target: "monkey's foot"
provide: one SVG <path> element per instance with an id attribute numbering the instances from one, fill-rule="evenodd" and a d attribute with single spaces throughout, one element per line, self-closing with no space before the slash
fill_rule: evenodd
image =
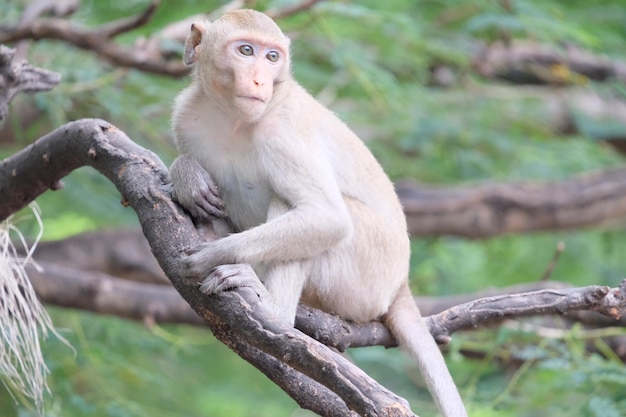
<path id="1" fill-rule="evenodd" d="M 215 267 L 206 279 L 200 284 L 200 291 L 208 295 L 214 294 L 231 289 L 242 287 L 248 287 L 255 291 L 262 301 L 269 298 L 269 294 L 266 288 L 261 282 L 252 268 L 250 264 L 228 264 Z"/>

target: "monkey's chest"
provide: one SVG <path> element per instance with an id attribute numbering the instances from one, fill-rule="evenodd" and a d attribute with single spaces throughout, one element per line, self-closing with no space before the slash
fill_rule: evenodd
<path id="1" fill-rule="evenodd" d="M 221 174 L 216 181 L 219 188 L 221 196 L 224 201 L 226 210 L 233 223 L 241 230 L 245 230 L 263 223 L 267 221 L 267 215 L 273 193 L 263 174 L 256 169 L 254 164 L 250 163 L 249 164 L 240 162 L 235 165 L 231 164 L 227 167 L 223 167 Z"/>

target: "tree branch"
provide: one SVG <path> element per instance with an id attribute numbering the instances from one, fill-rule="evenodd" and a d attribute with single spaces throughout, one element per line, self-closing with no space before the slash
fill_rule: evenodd
<path id="1" fill-rule="evenodd" d="M 31 66 L 25 62 L 17 63 L 14 62 L 15 50 L 0 44 L 0 122 L 5 119 L 8 113 L 8 104 L 18 93 L 25 92 L 32 92 L 47 91 L 51 89 L 60 82 L 61 77 L 58 73 Z"/>
<path id="2" fill-rule="evenodd" d="M 428 187 L 406 182 L 399 183 L 396 187 L 404 208 L 410 233 L 416 236 L 426 236 L 446 234 L 472 238 L 485 238 L 503 234 L 552 230 L 566 230 L 599 225 L 626 216 L 626 167 L 612 170 L 577 176 L 565 180 L 545 183 L 495 183 L 472 187 Z"/>
<path id="3" fill-rule="evenodd" d="M 314 6 L 322 0 L 304 0 L 299 3 L 292 4 L 279 9 L 267 10 L 265 13 L 269 16 L 274 19 L 278 19 L 283 18 L 309 10 Z"/>
<path id="4" fill-rule="evenodd" d="M 131 47 L 121 46 L 112 41 L 116 36 L 134 29 L 146 23 L 152 16 L 159 2 L 154 1 L 140 14 L 104 24 L 92 29 L 87 29 L 60 18 L 43 18 L 31 19 L 28 24 L 19 23 L 13 26 L 0 26 L 0 43 L 8 43 L 28 39 L 51 39 L 64 41 L 78 48 L 96 53 L 115 65 L 128 68 L 135 68 L 147 72 L 176 77 L 180 77 L 188 74 L 189 68 L 179 61 L 169 61 L 159 54 L 147 54 L 145 49 L 138 45 Z"/>
<path id="5" fill-rule="evenodd" d="M 67 0 L 55 6 L 53 2 L 45 0 L 27 9 L 17 25 L 0 25 L 0 43 L 9 43 L 29 40 L 50 39 L 63 41 L 81 49 L 96 53 L 114 65 L 172 77 L 181 77 L 189 74 L 189 68 L 178 59 L 174 61 L 169 60 L 166 51 L 161 50 L 160 45 L 163 39 L 173 39 L 182 43 L 188 32 L 191 21 L 209 17 L 207 16 L 196 16 L 170 25 L 162 31 L 131 46 L 122 46 L 114 42 L 114 38 L 146 24 L 152 17 L 158 6 L 158 0 L 153 1 L 139 14 L 103 24 L 94 28 L 88 29 L 62 18 L 39 17 L 44 13 L 56 7 L 56 16 L 68 16 L 76 10 L 77 4 L 76 0 Z M 266 11 L 273 18 L 282 18 L 308 10 L 322 0 L 305 0 L 300 3 L 279 9 Z M 251 0 L 236 0 L 218 9 L 220 13 L 236 8 L 246 7 Z"/>
<path id="6" fill-rule="evenodd" d="M 27 270 L 31 282 L 38 296 L 43 302 L 67 308 L 75 308 L 102 314 L 112 315 L 135 320 L 140 320 L 149 325 L 153 323 L 180 323 L 205 326 L 206 322 L 192 310 L 190 306 L 173 287 L 155 284 L 139 283 L 118 278 L 102 272 L 80 270 L 50 262 L 37 261 L 38 269 L 31 265 Z"/>
<path id="7" fill-rule="evenodd" d="M 244 289 L 208 297 L 200 293 L 197 287 L 184 284 L 178 266 L 187 249 L 202 242 L 203 238 L 195 229 L 191 221 L 171 199 L 167 190 L 168 176 L 167 170 L 155 155 L 132 142 L 125 134 L 105 121 L 94 119 L 84 119 L 63 126 L 40 139 L 17 154 L 0 163 L 0 176 L 2 183 L 0 190 L 0 201 L 9 203 L 0 205 L 0 219 L 4 219 L 50 188 L 54 189 L 62 177 L 79 166 L 92 166 L 108 178 L 122 194 L 124 200 L 137 214 L 144 233 L 156 258 L 175 288 L 199 315 L 205 319 L 218 339 L 234 349 L 240 342 L 251 347 L 243 355 L 258 349 L 287 364 L 280 373 L 268 375 L 303 407 L 313 407 L 313 403 L 302 400 L 302 386 L 310 387 L 310 379 L 316 381 L 316 395 L 332 401 L 338 395 L 349 408 L 362 415 L 392 415 L 413 416 L 406 402 L 375 382 L 359 369 L 330 349 L 286 325 L 273 322 L 255 295 Z M 323 415 L 337 415 L 337 410 L 326 410 L 318 408 L 313 410 Z M 287 374 L 299 384 L 287 384 L 278 378 Z M 268 355 L 243 356 L 250 361 L 260 360 Z M 267 364 L 252 362 L 256 366 L 267 369 Z"/>
<path id="8" fill-rule="evenodd" d="M 613 294 L 617 291 L 624 291 L 624 282 L 620 288 L 610 290 L 605 297 L 599 295 L 608 288 L 595 286 L 572 288 L 567 284 L 558 282 L 540 282 L 521 286 L 513 286 L 458 296 L 438 297 L 416 297 L 416 303 L 420 306 L 430 331 L 440 343 L 446 343 L 454 332 L 465 329 L 472 329 L 507 318 L 547 314 L 566 315 L 571 320 L 598 326 L 626 326 L 626 315 L 618 319 L 615 313 L 624 310 L 624 305 L 617 304 Z M 118 278 L 105 273 L 82 270 L 38 260 L 43 270 L 29 269 L 29 277 L 41 301 L 63 307 L 77 308 L 102 314 L 108 314 L 142 321 L 148 325 L 155 323 L 182 323 L 196 325 L 207 325 L 189 306 L 171 286 L 140 283 Z M 343 351 L 350 347 L 381 345 L 387 347 L 395 347 L 397 343 L 386 327 L 380 322 L 358 324 L 347 322 L 337 317 L 300 304 L 296 321 L 296 328 L 324 344 Z M 594 311 L 602 310 L 603 316 L 597 315 Z M 67 260 L 62 256 L 57 259 Z"/>

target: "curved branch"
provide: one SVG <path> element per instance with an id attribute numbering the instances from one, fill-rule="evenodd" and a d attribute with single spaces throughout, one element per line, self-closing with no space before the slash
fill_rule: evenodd
<path id="1" fill-rule="evenodd" d="M 208 297 L 201 294 L 197 287 L 185 285 L 178 269 L 179 262 L 185 255 L 185 250 L 202 242 L 203 238 L 195 229 L 191 221 L 171 199 L 167 190 L 168 171 L 156 155 L 135 144 L 121 131 L 105 121 L 94 119 L 84 119 L 63 126 L 40 139 L 17 154 L 0 163 L 0 201 L 9 203 L 0 205 L 0 218 L 5 218 L 31 201 L 44 191 L 57 188 L 59 180 L 72 170 L 84 165 L 92 166 L 108 178 L 122 194 L 124 201 L 136 211 L 143 230 L 160 265 L 176 289 L 198 314 L 205 319 L 218 339 L 232 348 L 242 343 L 249 348 L 238 353 L 258 367 L 267 370 L 268 364 L 259 363 L 268 354 L 290 366 L 275 368 L 269 376 L 302 406 L 310 408 L 322 415 L 338 415 L 339 411 L 322 408 L 327 402 L 339 397 L 351 409 L 362 415 L 378 415 L 413 416 L 406 402 L 375 382 L 359 369 L 330 349 L 286 325 L 273 322 L 256 297 L 245 288 Z M 306 395 L 313 395 L 318 401 L 303 401 L 302 386 L 307 389 Z M 266 355 L 246 355 L 255 349 L 263 351 Z M 285 379 L 296 379 L 298 383 L 285 384 Z"/>
<path id="2" fill-rule="evenodd" d="M 50 39 L 63 41 L 81 49 L 96 53 L 114 65 L 172 77 L 181 77 L 189 74 L 189 68 L 178 59 L 174 61 L 167 59 L 168 51 L 162 51 L 160 45 L 164 39 L 168 39 L 183 42 L 188 32 L 190 23 L 195 20 L 213 16 L 235 8 L 246 7 L 250 1 L 239 0 L 229 3 L 207 16 L 202 15 L 188 18 L 170 25 L 161 32 L 154 33 L 151 37 L 144 39 L 132 46 L 123 46 L 114 42 L 114 38 L 121 34 L 135 29 L 147 23 L 152 17 L 158 6 L 158 0 L 154 0 L 139 14 L 109 22 L 90 29 L 79 26 L 63 18 L 47 17 L 38 17 L 55 6 L 57 16 L 66 16 L 74 12 L 77 6 L 76 0 L 67 0 L 56 5 L 51 1 L 44 1 L 26 9 L 18 25 L 0 25 L 0 43 L 9 43 L 29 40 Z M 288 17 L 311 8 L 321 0 L 304 0 L 300 3 L 266 12 L 274 18 Z"/>
<path id="3" fill-rule="evenodd" d="M 109 39 L 111 39 L 123 33 L 128 32 L 141 26 L 149 22 L 157 8 L 159 3 L 158 0 L 153 0 L 144 11 L 137 15 L 124 18 L 101 25 L 97 30 L 100 36 Z"/>
<path id="4" fill-rule="evenodd" d="M 146 23 L 152 16 L 159 2 L 153 2 L 140 14 L 104 24 L 92 29 L 83 28 L 69 22 L 65 19 L 57 18 L 40 18 L 31 20 L 28 24 L 18 24 L 14 26 L 0 26 L 0 43 L 8 43 L 28 39 L 51 39 L 64 41 L 78 48 L 94 52 L 108 60 L 113 64 L 122 67 L 133 68 L 152 73 L 176 77 L 180 77 L 188 74 L 189 68 L 179 61 L 174 62 L 166 60 L 160 55 L 149 54 L 140 46 L 131 47 L 121 46 L 112 41 L 114 37 L 134 29 Z"/>

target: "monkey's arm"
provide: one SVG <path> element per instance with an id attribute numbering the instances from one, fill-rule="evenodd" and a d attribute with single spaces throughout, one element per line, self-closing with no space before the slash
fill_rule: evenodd
<path id="1" fill-rule="evenodd" d="M 193 254 L 183 262 L 189 277 L 206 276 L 215 266 L 232 263 L 270 263 L 296 261 L 313 257 L 320 254 L 351 236 L 353 227 L 352 220 L 342 196 L 332 168 L 322 150 L 307 148 L 306 144 L 296 142 L 295 138 L 269 141 L 258 148 L 259 161 L 263 161 L 260 167 L 263 171 L 276 198 L 289 209 L 284 214 L 276 217 L 258 226 L 215 241 L 205 243 L 192 250 Z"/>
<path id="2" fill-rule="evenodd" d="M 181 154 L 172 164 L 170 168 L 170 175 L 173 187 L 172 194 L 172 198 L 190 213 L 194 220 L 206 223 L 219 218 L 226 218 L 227 214 L 224 210 L 224 204 L 219 195 L 217 187 L 207 171 L 203 169 L 197 161 L 191 156 L 187 154 Z"/>

